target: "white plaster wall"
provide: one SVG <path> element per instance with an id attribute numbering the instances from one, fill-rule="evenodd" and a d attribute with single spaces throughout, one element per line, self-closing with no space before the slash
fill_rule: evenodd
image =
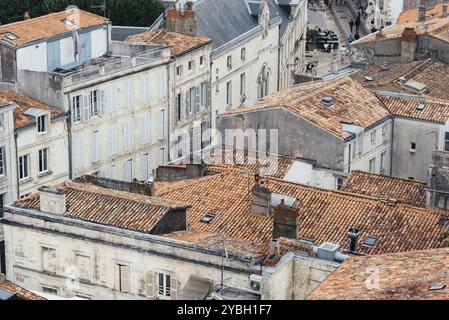
<path id="1" fill-rule="evenodd" d="M 47 72 L 47 46 L 46 42 L 40 42 L 40 43 L 33 45 L 28 46 L 17 50 L 17 68 L 19 69 L 35 71 L 40 72 Z"/>
<path id="2" fill-rule="evenodd" d="M 104 28 L 93 30 L 91 33 L 91 48 L 92 58 L 95 58 L 99 57 L 103 55 L 107 52 L 108 32 L 108 30 L 105 26 Z"/>
<path id="3" fill-rule="evenodd" d="M 63 66 L 74 62 L 75 61 L 74 50 L 74 44 L 73 39 L 71 36 L 60 40 L 60 53 L 61 65 Z"/>

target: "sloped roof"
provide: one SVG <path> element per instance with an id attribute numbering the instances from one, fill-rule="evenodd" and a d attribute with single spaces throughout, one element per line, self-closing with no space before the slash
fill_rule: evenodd
<path id="1" fill-rule="evenodd" d="M 53 118 L 64 114 L 64 112 L 54 107 L 49 106 L 41 102 L 7 88 L 3 86 L 0 86 L 0 99 L 16 103 L 16 107 L 14 110 L 14 125 L 16 129 L 22 128 L 35 123 L 35 119 L 26 116 L 25 114 L 28 109 L 33 108 L 44 110 L 49 112 Z"/>
<path id="2" fill-rule="evenodd" d="M 4 280 L 5 275 L 1 274 L 0 275 L 0 289 L 4 290 L 16 296 L 18 299 L 23 300 L 46 300 L 46 299 L 32 292 L 9 281 Z"/>
<path id="3" fill-rule="evenodd" d="M 419 21 L 419 10 L 418 8 L 414 8 L 406 11 L 403 11 L 400 15 L 398 19 L 397 24 L 405 24 Z M 437 18 L 440 18 L 442 15 L 443 4 L 432 7 L 427 7 L 426 10 L 426 20 Z"/>
<path id="4" fill-rule="evenodd" d="M 449 248 L 440 249 L 406 252 L 374 256 L 351 258 L 346 261 L 308 296 L 306 300 L 433 300 L 449 300 Z M 442 286 L 441 290 L 429 290 L 436 285 Z"/>
<path id="5" fill-rule="evenodd" d="M 187 205 L 165 200 L 132 193 L 107 189 L 88 183 L 83 183 L 65 182 L 56 188 L 65 191 L 66 197 L 66 206 L 67 210 L 65 216 L 95 223 L 112 226 L 120 228 L 143 232 L 150 232 L 159 220 L 165 213 L 171 209 L 176 209 L 187 208 Z M 17 201 L 15 205 L 22 208 L 30 208 L 39 210 L 40 206 L 40 198 L 39 194 L 34 194 L 27 198 Z"/>
<path id="6" fill-rule="evenodd" d="M 290 88 L 265 97 L 259 102 L 254 105 L 241 107 L 222 114 L 224 116 L 257 111 L 267 109 L 281 107 L 293 113 L 342 138 L 348 138 L 351 134 L 343 130 L 342 124 L 351 124 L 366 128 L 386 118 L 389 114 L 375 94 L 370 91 L 357 82 L 348 77 L 344 77 L 328 81 L 319 81 L 309 84 L 294 86 Z M 331 97 L 334 102 L 334 106 L 330 107 L 325 106 L 321 100 L 326 97 Z"/>
<path id="7" fill-rule="evenodd" d="M 170 32 L 163 29 L 157 31 L 151 32 L 147 32 L 141 33 L 128 37 L 125 41 L 129 42 L 151 44 L 170 46 L 171 50 L 172 56 L 179 55 L 189 51 L 206 45 L 212 42 L 212 40 L 208 38 L 200 36 L 192 36 L 180 33 Z"/>
<path id="8" fill-rule="evenodd" d="M 426 183 L 418 181 L 401 179 L 360 171 L 352 171 L 341 190 L 345 192 L 358 194 L 378 198 L 395 199 L 402 203 L 424 208 L 426 204 Z"/>
<path id="9" fill-rule="evenodd" d="M 59 35 L 71 32 L 71 29 L 63 22 L 67 19 L 78 24 L 78 29 L 83 29 L 108 23 L 110 20 L 82 10 L 70 10 L 46 15 L 28 20 L 22 21 L 0 26 L 0 41 L 4 41 L 9 44 L 15 46 L 21 46 L 35 41 L 48 39 Z M 14 40 L 9 39 L 3 34 L 10 33 L 18 38 Z"/>

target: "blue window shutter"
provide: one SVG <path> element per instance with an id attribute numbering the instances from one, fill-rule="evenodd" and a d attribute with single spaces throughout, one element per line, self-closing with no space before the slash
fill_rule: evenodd
<path id="1" fill-rule="evenodd" d="M 48 42 L 47 45 L 47 68 L 49 72 L 53 71 L 57 68 L 61 66 L 60 49 L 60 41 L 58 40 L 59 41 Z"/>

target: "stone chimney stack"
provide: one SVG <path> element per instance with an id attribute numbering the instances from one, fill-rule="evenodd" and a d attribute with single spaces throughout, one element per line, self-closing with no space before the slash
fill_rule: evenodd
<path id="1" fill-rule="evenodd" d="M 355 228 L 351 228 L 348 232 L 349 242 L 349 251 L 352 252 L 357 252 L 357 248 L 359 235 L 359 230 Z"/>
<path id="2" fill-rule="evenodd" d="M 31 19 L 29 11 L 25 11 L 24 16 L 24 20 L 30 20 Z"/>
<path id="3" fill-rule="evenodd" d="M 424 6 L 422 2 L 418 8 L 418 21 L 421 22 L 425 21 L 426 17 L 426 9 L 425 4 Z"/>
<path id="4" fill-rule="evenodd" d="M 62 215 L 66 212 L 66 199 L 65 190 L 57 189 L 43 186 L 37 190 L 40 192 L 40 211 L 43 212 L 55 214 Z"/>
<path id="5" fill-rule="evenodd" d="M 444 6 L 443 4 L 442 11 L 442 17 L 445 18 L 448 16 L 448 6 L 446 3 Z"/>
<path id="6" fill-rule="evenodd" d="M 273 239 L 283 238 L 294 239 L 298 239 L 299 214 L 297 209 L 285 205 L 285 202 L 282 198 L 280 205 L 276 208 L 274 208 L 274 216 L 273 235 Z"/>
<path id="7" fill-rule="evenodd" d="M 189 35 L 196 36 L 197 34 L 197 28 L 196 17 L 195 13 L 193 9 L 193 2 L 189 1 L 185 3 L 183 10 L 178 10 L 176 6 L 173 6 L 168 12 L 165 17 L 164 26 L 167 31 L 181 33 Z"/>
<path id="8" fill-rule="evenodd" d="M 255 184 L 251 191 L 251 213 L 256 215 L 267 216 L 271 216 L 271 191 L 263 186 L 260 181 L 260 177 L 257 175 L 255 175 Z"/>
<path id="9" fill-rule="evenodd" d="M 417 47 L 417 34 L 414 28 L 412 27 L 406 27 L 402 35 L 401 50 L 401 63 L 409 63 L 415 60 L 416 51 Z"/>

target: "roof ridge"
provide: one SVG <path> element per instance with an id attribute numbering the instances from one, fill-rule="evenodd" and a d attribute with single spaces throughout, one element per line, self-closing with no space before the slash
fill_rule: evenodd
<path id="1" fill-rule="evenodd" d="M 422 184 L 426 185 L 426 182 L 421 181 L 417 180 L 413 180 L 402 178 L 392 177 L 379 174 L 375 173 L 373 173 L 361 170 L 353 170 L 349 176 L 348 179 L 350 179 L 353 172 L 354 173 L 360 173 L 365 175 L 381 177 L 382 178 L 389 178 L 387 179 L 402 181 L 417 184 Z"/>

